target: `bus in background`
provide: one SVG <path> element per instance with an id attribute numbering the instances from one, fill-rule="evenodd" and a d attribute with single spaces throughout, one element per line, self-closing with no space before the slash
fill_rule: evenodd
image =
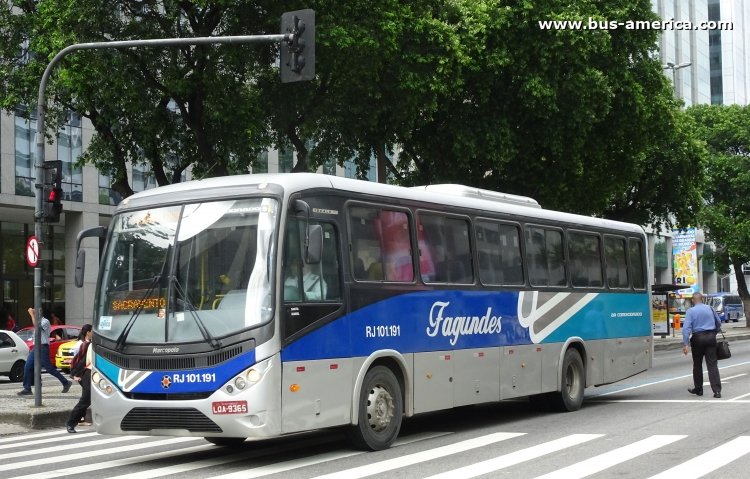
<path id="1" fill-rule="evenodd" d="M 426 412 L 528 396 L 535 402 L 567 412 L 581 408 L 586 387 L 616 382 L 650 368 L 653 359 L 645 231 L 636 225 L 545 210 L 532 199 L 455 185 L 406 188 L 316 174 L 225 176 L 147 190 L 121 201 L 108 229 L 100 227 L 79 232 L 76 283 L 82 285 L 86 252 L 79 247 L 87 236 L 107 237 L 95 293 L 92 387 L 93 420 L 99 433 L 198 436 L 220 446 L 322 428 L 345 427 L 356 447 L 374 450 L 388 448 L 397 437 L 403 418 Z"/>
<path id="2" fill-rule="evenodd" d="M 738 322 L 744 315 L 743 303 L 737 293 L 719 292 L 706 295 L 706 303 L 714 309 L 722 322 Z"/>

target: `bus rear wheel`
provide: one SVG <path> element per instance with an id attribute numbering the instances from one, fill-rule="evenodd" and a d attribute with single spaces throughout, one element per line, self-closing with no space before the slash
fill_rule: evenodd
<path id="1" fill-rule="evenodd" d="M 245 442 L 246 438 L 230 437 L 205 437 L 204 439 L 209 442 L 215 445 L 225 447 L 235 447 L 239 446 Z"/>
<path id="2" fill-rule="evenodd" d="M 395 440 L 399 433 L 403 416 L 403 402 L 401 388 L 398 380 L 390 369 L 384 366 L 375 366 L 366 373 L 359 398 L 358 424 L 350 427 L 348 434 L 349 438 L 356 448 L 366 450 L 380 450 L 387 449 Z"/>
<path id="3" fill-rule="evenodd" d="M 574 348 L 569 348 L 566 352 L 563 359 L 561 382 L 561 390 L 554 397 L 554 404 L 555 408 L 561 411 L 576 411 L 580 409 L 583 403 L 585 384 L 585 371 L 582 358 L 579 352 Z"/>

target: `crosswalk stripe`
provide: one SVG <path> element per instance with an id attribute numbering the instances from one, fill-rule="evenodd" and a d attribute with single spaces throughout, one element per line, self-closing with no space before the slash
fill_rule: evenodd
<path id="1" fill-rule="evenodd" d="M 320 476 L 314 479 L 353 479 L 365 477 L 378 473 L 386 472 L 391 470 L 409 466 L 423 462 L 462 452 L 524 435 L 526 433 L 501 433 L 503 432 L 486 435 L 476 438 L 455 443 L 440 447 L 366 465 Z"/>
<path id="2" fill-rule="evenodd" d="M 13 435 L 9 437 L 0 438 L 0 444 L 9 443 L 13 443 L 13 446 L 17 446 L 19 444 L 26 444 L 35 439 L 45 437 L 47 438 L 55 436 L 69 436 L 66 430 L 60 430 L 50 431 L 33 434 Z M 80 435 L 87 434 L 82 432 Z"/>
<path id="3" fill-rule="evenodd" d="M 20 462 L 0 464 L 0 471 L 7 471 L 19 469 L 27 467 L 69 461 L 69 460 L 84 459 L 90 460 L 92 455 L 92 446 L 101 444 L 106 441 L 87 442 L 81 446 L 87 449 L 81 453 L 65 454 L 57 454 L 61 451 L 56 450 L 50 455 L 44 456 L 39 454 L 37 450 L 33 451 L 33 459 Z M 195 441 L 196 438 L 189 437 L 187 438 L 171 438 L 159 441 L 145 442 L 112 448 L 103 450 L 109 454 L 113 454 L 117 453 L 181 443 L 189 441 Z M 142 436 L 126 436 L 132 439 L 142 438 Z M 24 456 L 29 457 L 30 453 L 26 451 Z M 8 458 L 4 454 L 3 459 Z"/>
<path id="4" fill-rule="evenodd" d="M 95 444 L 102 445 L 135 440 L 137 438 L 133 436 L 120 436 L 97 440 Z M 40 455 L 51 453 L 55 454 L 60 452 L 60 446 L 52 446 L 44 448 L 36 449 L 35 448 L 34 453 Z M 28 450 L 4 453 L 2 458 L 7 459 L 18 457 L 27 457 L 29 454 Z M 87 448 L 91 448 L 91 443 L 87 442 L 80 442 L 70 445 L 66 445 L 64 449 L 69 450 Z"/>
<path id="5" fill-rule="evenodd" d="M 95 432 L 76 434 L 70 434 L 63 430 L 64 436 L 58 431 L 51 435 L 47 435 L 40 439 L 24 440 L 16 439 L 15 443 L 9 444 L 4 444 L 0 445 L 0 450 L 14 448 L 32 446 L 40 444 L 49 444 L 53 439 L 56 443 L 72 441 L 80 441 L 82 437 L 92 436 Z M 4 454 L 3 457 L 11 457 L 11 456 Z M 54 438 L 55 435 L 59 435 L 59 438 Z"/>
<path id="6" fill-rule="evenodd" d="M 699 478 L 749 453 L 750 453 L 750 436 L 740 436 L 722 445 L 696 457 L 652 477 L 649 479 L 670 479 L 674 478 L 685 479 L 690 479 Z"/>
<path id="7" fill-rule="evenodd" d="M 147 479 L 164 476 L 172 475 L 204 468 L 243 460 L 247 458 L 247 452 L 241 452 L 220 457 L 189 462 L 184 462 L 180 464 L 126 474 L 119 476 L 112 476 L 112 479 Z M 355 455 L 362 454 L 362 451 L 348 451 L 341 453 L 330 453 L 319 455 L 323 458 L 317 457 L 309 457 L 296 460 L 294 468 L 302 467 L 309 465 Z M 395 442 L 393 447 L 442 436 L 449 434 L 442 432 L 430 432 L 406 437 Z M 277 471 L 277 465 L 270 466 L 275 472 L 260 471 L 264 468 L 256 468 L 250 471 L 252 475 L 244 475 L 244 477 L 258 477 L 288 470 L 285 468 Z M 330 456 L 330 454 L 335 454 L 335 456 Z"/>
<path id="8" fill-rule="evenodd" d="M 574 434 L 568 436 L 497 457 L 470 465 L 431 476 L 425 479 L 451 479 L 459 477 L 463 479 L 467 479 L 490 473 L 555 452 L 605 436 L 602 434 Z"/>
<path id="9" fill-rule="evenodd" d="M 175 450 L 162 451 L 163 452 L 121 459 L 98 463 L 93 463 L 76 466 L 65 467 L 65 469 L 50 471 L 34 474 L 23 473 L 18 476 L 8 477 L 5 479 L 14 479 L 15 477 L 27 479 L 47 479 L 63 477 L 106 469 L 124 466 L 170 457 L 175 457 Z M 207 443 L 206 445 L 196 446 L 185 448 L 178 451 L 180 455 L 184 455 L 196 453 L 215 447 Z"/>
<path id="10" fill-rule="evenodd" d="M 364 454 L 360 451 L 349 451 L 345 452 L 330 452 L 304 458 L 300 458 L 279 463 L 226 474 L 211 479 L 249 479 L 256 478 L 288 471 L 304 467 L 332 461 L 357 455 Z M 447 435 L 449 433 L 428 433 L 405 437 L 394 442 L 393 446 L 396 447 L 436 437 Z"/>
<path id="11" fill-rule="evenodd" d="M 211 479 L 251 479 L 278 473 L 289 471 L 295 469 L 340 459 L 361 454 L 363 453 L 359 451 L 350 451 L 346 452 L 332 452 L 324 453 L 308 457 L 291 460 L 236 472 L 213 477 Z"/>
<path id="12" fill-rule="evenodd" d="M 35 474 L 23 474 L 19 477 L 26 479 L 45 479 L 61 477 L 130 465 L 170 457 L 179 457 L 201 452 L 210 449 L 217 449 L 215 445 L 206 444 L 197 446 L 134 457 L 99 463 L 95 463 L 78 466 L 67 467 L 63 470 L 51 471 Z M 152 469 L 122 476 L 116 476 L 121 478 L 130 476 L 138 478 L 157 477 L 200 468 L 227 463 L 247 458 L 247 453 L 221 456 L 223 457 L 212 460 L 195 461 L 182 464 L 191 464 L 196 466 L 182 469 L 181 465 Z M 403 445 L 452 434 L 448 432 L 425 432 L 399 438 L 393 446 Z M 275 452 L 283 452 L 286 448 L 278 446 L 268 447 Z M 288 449 L 299 449 L 300 443 L 289 444 Z M 196 463 L 207 463 L 201 466 Z"/>
<path id="13" fill-rule="evenodd" d="M 591 458 L 569 466 L 538 477 L 537 479 L 572 479 L 583 478 L 602 471 L 608 468 L 639 456 L 687 437 L 684 435 L 655 435 L 650 437 Z"/>

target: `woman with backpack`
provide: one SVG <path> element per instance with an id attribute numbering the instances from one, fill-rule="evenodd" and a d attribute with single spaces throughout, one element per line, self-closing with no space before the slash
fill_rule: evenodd
<path id="1" fill-rule="evenodd" d="M 92 325 L 87 324 L 82 326 L 78 341 L 74 347 L 70 373 L 74 380 L 79 382 L 82 388 L 81 397 L 78 402 L 74 407 L 66 424 L 67 433 L 76 433 L 75 426 L 86 416 L 86 411 L 91 403 L 91 377 L 89 349 L 92 335 Z"/>

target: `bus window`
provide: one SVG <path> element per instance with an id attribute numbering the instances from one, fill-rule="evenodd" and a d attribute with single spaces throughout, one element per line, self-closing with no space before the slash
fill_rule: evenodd
<path id="1" fill-rule="evenodd" d="M 304 235 L 305 221 L 294 218 L 289 221 L 285 243 L 283 296 L 285 302 L 294 302 L 303 301 L 307 302 L 336 301 L 340 300 L 340 290 L 337 241 L 333 225 L 326 223 L 320 223 L 323 230 L 323 255 L 319 264 L 308 264 L 304 262 Z"/>
<path id="2" fill-rule="evenodd" d="M 420 249 L 424 249 L 423 253 L 428 254 L 432 261 L 433 271 L 429 272 L 421 271 L 422 280 L 426 282 L 441 283 L 453 283 L 464 284 L 473 283 L 473 272 L 469 233 L 469 223 L 464 219 L 420 213 L 418 223 L 421 242 Z"/>
<path id="3" fill-rule="evenodd" d="M 625 239 L 620 237 L 605 236 L 605 252 L 607 279 L 607 283 L 610 288 L 629 288 L 627 272 L 627 256 Z"/>
<path id="4" fill-rule="evenodd" d="M 526 226 L 526 251 L 530 281 L 532 286 L 566 286 L 565 260 L 562 239 L 562 232 L 558 230 L 539 227 Z"/>
<path id="5" fill-rule="evenodd" d="M 494 285 L 519 285 L 524 283 L 520 242 L 520 231 L 517 226 L 488 220 L 475 220 L 475 231 L 480 280 L 483 284 Z"/>
<path id="6" fill-rule="evenodd" d="M 574 287 L 602 287 L 603 283 L 601 263 L 601 249 L 599 236 L 595 234 L 588 234 L 576 232 L 568 232 L 568 245 L 571 276 L 571 282 Z"/>
<path id="7" fill-rule="evenodd" d="M 638 289 L 645 289 L 646 282 L 644 272 L 643 242 L 639 239 L 631 238 L 629 240 L 629 252 L 630 268 L 633 284 L 633 288 Z"/>
<path id="8" fill-rule="evenodd" d="M 351 256 L 352 272 L 356 280 L 367 281 L 413 282 L 414 272 L 411 245 L 411 235 L 409 225 L 409 217 L 405 212 L 369 207 L 354 206 L 349 209 L 351 236 Z"/>

